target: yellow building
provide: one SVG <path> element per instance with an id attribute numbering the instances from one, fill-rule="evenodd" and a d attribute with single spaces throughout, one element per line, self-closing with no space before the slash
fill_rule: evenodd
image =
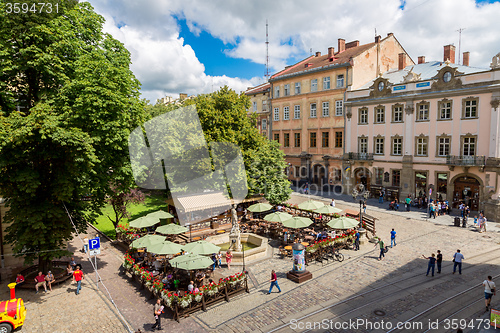
<path id="1" fill-rule="evenodd" d="M 401 59 L 407 65 L 414 63 L 391 32 L 384 40 L 378 35 L 374 42 L 362 45 L 357 41 L 346 43 L 344 39 L 338 39 L 338 50 L 331 46 L 325 56 L 319 52 L 277 73 L 270 78 L 271 103 L 267 103 L 270 109 L 271 139 L 278 141 L 286 155 L 286 159 L 289 165 L 289 174 L 294 186 L 302 186 L 309 182 L 311 193 L 334 190 L 334 185 L 342 185 L 342 161 L 344 150 L 344 125 L 345 114 L 344 110 L 345 94 L 347 90 L 357 89 L 380 73 L 398 67 Z M 342 191 L 339 186 L 335 191 Z"/>

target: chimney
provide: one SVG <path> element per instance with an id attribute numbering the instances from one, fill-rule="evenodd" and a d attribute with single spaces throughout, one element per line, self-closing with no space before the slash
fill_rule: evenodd
<path id="1" fill-rule="evenodd" d="M 399 53 L 399 61 L 398 70 L 401 70 L 405 68 L 406 66 L 406 54 L 404 53 Z"/>
<path id="2" fill-rule="evenodd" d="M 470 52 L 463 52 L 463 63 L 461 63 L 465 66 L 469 66 L 469 60 Z"/>
<path id="3" fill-rule="evenodd" d="M 455 63 L 455 46 L 450 44 L 451 45 L 448 45 L 444 46 L 444 59 L 443 61 L 449 60 L 451 63 Z"/>
<path id="4" fill-rule="evenodd" d="M 381 38 L 380 34 L 379 36 L 375 36 L 375 43 L 379 43 L 381 39 Z"/>
<path id="5" fill-rule="evenodd" d="M 345 49 L 347 49 L 359 46 L 359 40 L 356 40 L 345 44 Z"/>
<path id="6" fill-rule="evenodd" d="M 426 63 L 425 62 L 425 56 L 419 56 L 418 59 L 418 64 Z"/>
<path id="7" fill-rule="evenodd" d="M 345 40 L 340 38 L 338 40 L 338 52 L 342 52 L 345 51 Z"/>
<path id="8" fill-rule="evenodd" d="M 334 51 L 334 47 L 329 47 L 328 50 L 328 56 L 329 58 L 333 57 L 335 52 Z"/>
<path id="9" fill-rule="evenodd" d="M 320 53 L 319 51 L 315 53 L 316 58 L 317 57 L 321 56 L 321 51 Z"/>
<path id="10" fill-rule="evenodd" d="M 393 33 L 391 32 L 387 34 L 387 37 L 393 36 Z"/>

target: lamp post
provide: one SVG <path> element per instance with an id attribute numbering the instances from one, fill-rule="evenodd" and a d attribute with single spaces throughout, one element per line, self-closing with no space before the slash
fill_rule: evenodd
<path id="1" fill-rule="evenodd" d="M 191 225 L 190 223 L 186 223 L 185 225 L 189 226 L 189 230 L 190 236 L 189 234 L 190 242 L 192 241 L 192 236 L 191 238 L 192 234 L 192 230 Z"/>

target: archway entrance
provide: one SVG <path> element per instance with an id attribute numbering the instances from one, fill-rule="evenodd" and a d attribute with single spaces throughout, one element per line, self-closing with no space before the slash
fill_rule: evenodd
<path id="1" fill-rule="evenodd" d="M 312 182 L 318 185 L 319 186 L 323 186 L 321 185 L 327 184 L 325 180 L 327 174 L 326 167 L 320 164 L 315 164 L 313 168 L 313 173 Z"/>
<path id="2" fill-rule="evenodd" d="M 367 168 L 361 167 L 363 168 L 358 168 L 354 171 L 355 185 L 361 184 L 364 185 L 365 190 L 370 191 L 371 177 L 370 172 Z"/>
<path id="3" fill-rule="evenodd" d="M 480 187 L 480 183 L 475 177 L 469 176 L 458 177 L 454 182 L 453 206 L 457 208 L 461 201 L 462 202 L 469 206 L 471 211 L 477 211 L 479 207 Z"/>

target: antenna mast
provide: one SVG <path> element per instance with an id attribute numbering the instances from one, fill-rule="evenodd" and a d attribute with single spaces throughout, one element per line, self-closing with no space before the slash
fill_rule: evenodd
<path id="1" fill-rule="evenodd" d="M 467 28 L 459 28 L 459 29 L 455 31 L 459 32 L 459 42 L 458 59 L 458 64 L 460 65 L 461 49 L 461 35 L 462 31 L 466 29 Z"/>
<path id="2" fill-rule="evenodd" d="M 269 76 L 270 78 L 269 71 L 269 48 L 268 31 L 268 21 L 266 18 L 266 73 L 265 71 L 266 82 L 269 81 Z"/>

